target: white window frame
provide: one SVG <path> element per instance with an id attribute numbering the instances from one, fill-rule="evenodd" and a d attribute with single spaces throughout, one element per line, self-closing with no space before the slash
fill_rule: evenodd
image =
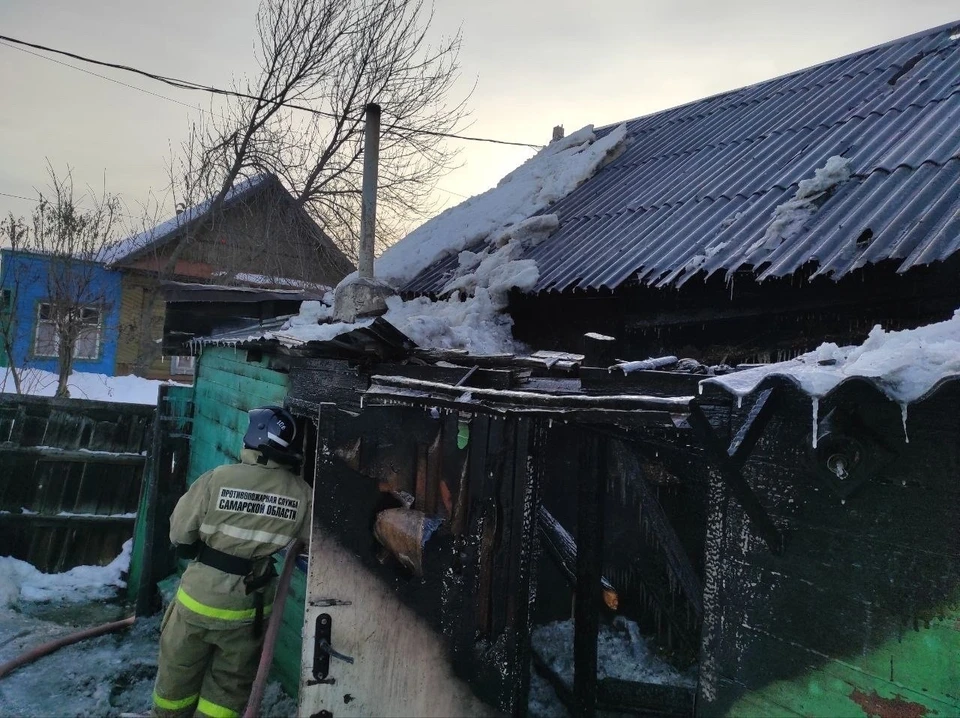
<path id="1" fill-rule="evenodd" d="M 89 305 L 80 307 L 81 312 L 93 312 L 96 316 L 96 321 L 84 322 L 84 327 L 78 336 L 74 351 L 73 361 L 94 361 L 100 359 L 103 323 L 103 311 L 100 307 Z M 52 302 L 38 302 L 36 313 L 36 324 L 33 340 L 33 353 L 35 357 L 54 358 L 59 357 L 59 334 L 56 328 L 56 324 L 52 319 L 42 319 L 43 308 L 47 307 L 47 317 L 51 314 Z M 80 354 L 80 350 L 83 341 L 93 332 L 93 353 Z M 44 345 L 41 350 L 41 334 L 44 330 L 52 333 L 52 337 L 43 339 Z"/>

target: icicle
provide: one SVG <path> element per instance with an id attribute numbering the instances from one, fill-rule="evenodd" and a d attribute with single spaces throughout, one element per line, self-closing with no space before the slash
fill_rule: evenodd
<path id="1" fill-rule="evenodd" d="M 698 392 L 701 396 L 703 393 L 704 388 L 702 382 L 701 382 L 699 383 L 698 384 Z"/>
<path id="2" fill-rule="evenodd" d="M 737 408 L 741 410 L 743 403 L 743 396 L 738 394 L 737 399 Z"/>
<path id="3" fill-rule="evenodd" d="M 812 445 L 814 449 L 817 448 L 818 438 L 818 423 L 819 401 L 818 397 L 812 397 Z"/>
<path id="4" fill-rule="evenodd" d="M 909 443 L 909 437 L 907 429 L 908 407 L 907 403 L 901 403 L 901 410 L 902 424 L 904 433 L 905 443 Z"/>

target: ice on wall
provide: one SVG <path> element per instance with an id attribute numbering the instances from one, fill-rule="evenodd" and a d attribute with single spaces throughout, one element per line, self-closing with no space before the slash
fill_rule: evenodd
<path id="1" fill-rule="evenodd" d="M 105 566 L 77 566 L 63 573 L 45 574 L 29 563 L 7 556 L 0 557 L 0 608 L 7 608 L 23 601 L 58 601 L 68 603 L 111 597 L 117 589 L 127 586 L 123 576 L 129 569 L 132 546 L 132 538 L 123 544 L 122 551 L 112 562 Z"/>
<path id="2" fill-rule="evenodd" d="M 615 152 L 626 138 L 626 124 L 614 128 L 598 141 L 591 124 L 545 147 L 533 157 L 507 175 L 493 188 L 445 211 L 427 222 L 384 252 L 375 264 L 375 275 L 397 286 L 407 283 L 432 264 L 445 257 L 473 247 L 488 238 L 531 217 L 567 195 L 595 173 L 608 156 Z"/>
<path id="3" fill-rule="evenodd" d="M 759 249 L 773 250 L 783 242 L 795 236 L 802 228 L 807 219 L 816 211 L 815 200 L 834 187 L 848 180 L 851 175 L 850 160 L 841 156 L 831 156 L 823 167 L 815 170 L 814 177 L 800 181 L 794 197 L 788 201 L 777 206 L 774 210 L 771 221 L 763 237 L 750 247 L 749 252 Z"/>
<path id="4" fill-rule="evenodd" d="M 910 330 L 886 331 L 878 325 L 873 328 L 864 343 L 858 346 L 840 347 L 833 343 L 825 343 L 816 350 L 789 361 L 736 372 L 704 381 L 722 386 L 733 393 L 741 396 L 751 393 L 767 376 L 782 376 L 791 379 L 813 397 L 822 397 L 844 380 L 853 377 L 871 378 L 890 399 L 905 405 L 920 399 L 945 377 L 960 374 L 960 310 L 956 310 L 952 319 Z"/>

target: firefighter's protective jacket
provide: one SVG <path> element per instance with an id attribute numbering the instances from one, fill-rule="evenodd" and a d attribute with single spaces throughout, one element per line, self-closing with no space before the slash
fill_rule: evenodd
<path id="1" fill-rule="evenodd" d="M 179 501 L 171 517 L 170 540 L 176 544 L 192 544 L 199 539 L 209 546 L 225 553 L 254 561 L 254 576 L 260 576 L 270 569 L 271 555 L 298 537 L 308 541 L 311 518 L 311 488 L 303 479 L 295 475 L 285 466 L 271 460 L 263 463 L 259 452 L 244 448 L 241 454 L 241 463 L 218 467 L 202 475 Z M 225 628 L 253 622 L 255 615 L 255 597 L 247 593 L 244 577 L 227 573 L 195 561 L 184 571 L 176 600 L 193 614 L 191 623 L 211 629 Z M 266 589 L 264 598 L 267 611 L 272 603 L 275 584 Z"/>

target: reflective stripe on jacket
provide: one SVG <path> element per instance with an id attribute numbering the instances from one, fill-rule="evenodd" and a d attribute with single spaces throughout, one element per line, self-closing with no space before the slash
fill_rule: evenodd
<path id="1" fill-rule="evenodd" d="M 190 544 L 199 539 L 213 548 L 235 556 L 255 561 L 255 575 L 261 575 L 270 567 L 271 555 L 298 537 L 308 541 L 311 518 L 312 488 L 284 466 L 273 461 L 258 464 L 259 452 L 243 449 L 240 464 L 218 467 L 202 475 L 179 501 L 171 517 L 170 540 L 179 544 Z M 193 562 L 185 570 L 178 593 L 178 601 L 197 617 L 196 623 L 212 628 L 252 622 L 254 618 L 254 595 L 246 593 L 243 577 L 226 573 L 205 564 Z M 274 588 L 272 584 L 265 591 L 265 605 L 272 604 Z"/>

